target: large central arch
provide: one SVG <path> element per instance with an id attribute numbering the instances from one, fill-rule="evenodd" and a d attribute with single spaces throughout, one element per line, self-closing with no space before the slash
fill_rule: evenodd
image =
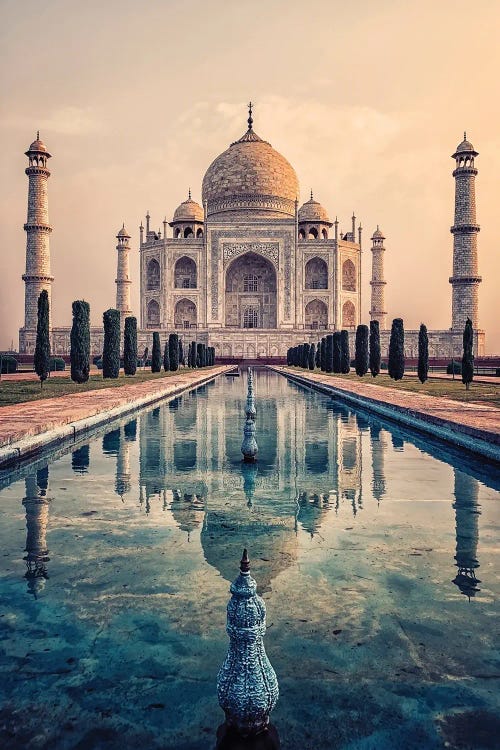
<path id="1" fill-rule="evenodd" d="M 272 262 L 253 252 L 247 252 L 234 260 L 227 269 L 225 277 L 225 325 L 230 327 L 243 328 L 277 328 L 277 291 L 276 272 Z"/>

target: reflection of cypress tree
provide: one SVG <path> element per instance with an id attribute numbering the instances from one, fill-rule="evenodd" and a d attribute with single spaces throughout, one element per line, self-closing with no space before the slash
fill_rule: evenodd
<path id="1" fill-rule="evenodd" d="M 76 449 L 72 454 L 72 469 L 75 473 L 84 474 L 88 472 L 89 465 L 90 459 L 90 448 L 89 443 Z"/>
<path id="2" fill-rule="evenodd" d="M 454 469 L 454 488 L 455 502 L 452 506 L 455 510 L 456 528 L 456 551 L 455 560 L 458 571 L 453 583 L 458 586 L 461 592 L 470 599 L 479 590 L 477 584 L 482 582 L 475 576 L 475 569 L 479 567 L 479 563 L 477 559 L 478 529 L 478 519 L 480 512 L 477 500 L 478 496 L 478 483 L 475 478 Z"/>
<path id="3" fill-rule="evenodd" d="M 384 462 L 386 446 L 384 445 L 383 434 L 379 426 L 372 424 L 370 426 L 370 436 L 372 459 L 373 482 L 372 487 L 373 495 L 378 504 L 386 492 L 386 486 L 384 468 Z"/>
<path id="4" fill-rule="evenodd" d="M 125 439 L 130 442 L 134 442 L 137 437 L 137 419 L 133 419 L 124 425 L 124 431 Z"/>
<path id="5" fill-rule="evenodd" d="M 120 429 L 119 428 L 109 432 L 103 436 L 102 445 L 103 454 L 115 456 L 119 454 L 118 453 L 120 446 Z"/>
<path id="6" fill-rule="evenodd" d="M 130 491 L 131 487 L 130 457 L 128 441 L 120 439 L 116 465 L 115 491 L 123 500 L 123 496 Z"/>
<path id="7" fill-rule="evenodd" d="M 26 497 L 22 500 L 26 511 L 26 522 L 27 532 L 25 552 L 26 570 L 25 577 L 28 582 L 28 591 L 37 598 L 38 593 L 43 589 L 48 575 L 46 563 L 50 560 L 46 540 L 46 532 L 48 520 L 49 502 L 47 497 L 48 481 L 48 466 L 25 478 Z"/>

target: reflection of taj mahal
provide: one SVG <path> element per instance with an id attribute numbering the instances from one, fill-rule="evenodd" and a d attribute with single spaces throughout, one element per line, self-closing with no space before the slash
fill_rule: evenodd
<path id="1" fill-rule="evenodd" d="M 337 218 L 332 222 L 326 209 L 312 196 L 300 206 L 298 177 L 289 162 L 254 131 L 251 106 L 247 131 L 212 162 L 202 181 L 202 206 L 189 196 L 175 211 L 169 223 L 165 217 L 162 228 L 154 229 L 148 211 L 145 226 L 140 226 L 140 273 L 139 346 L 150 345 L 152 329 L 166 334 L 177 329 L 186 340 L 196 339 L 215 347 L 216 356 L 237 358 L 284 357 L 289 347 L 307 340 L 315 343 L 330 330 L 348 329 L 353 337 L 356 326 L 369 318 L 380 322 L 382 354 L 387 355 L 389 336 L 385 298 L 384 233 L 377 227 L 371 238 L 371 310 L 361 313 L 361 229 L 353 215 L 347 232 L 340 231 Z M 475 148 L 465 138 L 454 153 L 456 181 L 453 268 L 452 328 L 429 332 L 429 356 L 456 356 L 461 353 L 463 326 L 468 315 L 478 329 L 478 291 L 477 234 L 479 230 L 475 216 Z M 51 275 L 47 189 L 49 152 L 38 136 L 26 153 L 30 162 L 26 172 L 29 178 L 25 288 L 25 325 L 20 331 L 20 353 L 34 352 L 37 300 L 42 288 L 50 293 L 53 279 Z M 131 313 L 130 236 L 124 226 L 117 233 L 116 307 L 123 318 Z M 52 353 L 69 354 L 69 328 L 52 328 Z M 418 331 L 405 331 L 406 356 L 417 356 Z M 101 327 L 91 329 L 92 353 L 102 353 L 103 334 Z M 484 332 L 476 330 L 475 353 L 484 354 Z"/>

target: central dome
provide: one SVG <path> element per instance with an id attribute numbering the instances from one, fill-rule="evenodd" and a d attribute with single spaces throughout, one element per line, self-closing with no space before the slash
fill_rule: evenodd
<path id="1" fill-rule="evenodd" d="M 253 130 L 250 116 L 248 130 L 243 136 L 215 159 L 209 167 L 203 179 L 202 190 L 203 202 L 207 201 L 207 215 L 223 214 L 252 211 L 253 216 L 295 216 L 295 201 L 299 196 L 299 185 L 295 171 L 288 161 L 267 142 L 262 140 Z"/>

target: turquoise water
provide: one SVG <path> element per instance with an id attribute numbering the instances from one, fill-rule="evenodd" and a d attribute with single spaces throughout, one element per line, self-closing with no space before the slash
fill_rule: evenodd
<path id="1" fill-rule="evenodd" d="M 0 477 L 0 748 L 175 748 L 180 750 L 214 748 L 216 727 L 224 720 L 216 700 L 215 679 L 226 652 L 225 609 L 243 547 L 248 546 L 253 572 L 268 608 L 266 648 L 280 682 L 280 699 L 272 717 L 284 749 L 494 748 L 499 733 L 498 710 L 498 543 L 499 475 L 492 467 L 304 389 L 269 371 L 256 372 L 258 465 L 243 465 L 240 452 L 247 379 L 223 377 L 175 400 L 145 412 L 90 441 Z"/>

